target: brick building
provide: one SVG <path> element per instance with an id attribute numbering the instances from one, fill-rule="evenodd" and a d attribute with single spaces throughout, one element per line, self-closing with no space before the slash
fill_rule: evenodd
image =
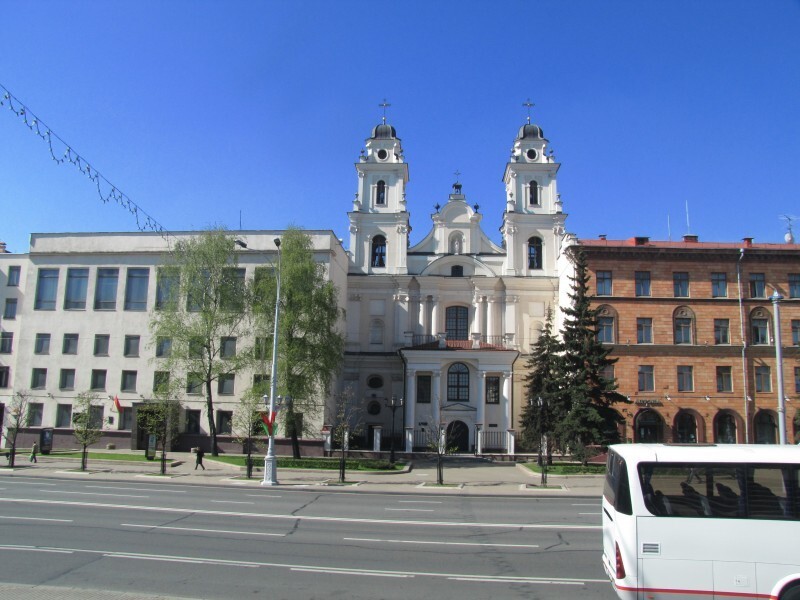
<path id="1" fill-rule="evenodd" d="M 619 358 L 614 368 L 620 392 L 633 402 L 619 408 L 625 419 L 624 439 L 634 442 L 739 442 L 774 443 L 778 441 L 779 393 L 772 295 L 776 292 L 782 296 L 779 306 L 787 440 L 796 442 L 800 429 L 800 246 L 793 244 L 757 244 L 747 237 L 740 243 L 706 243 L 689 234 L 680 241 L 652 241 L 644 236 L 621 240 L 596 239 L 579 241 L 575 247 L 585 251 L 590 273 L 590 292 L 595 295 L 594 306 L 599 308 L 598 336 L 613 347 L 612 356 Z"/>

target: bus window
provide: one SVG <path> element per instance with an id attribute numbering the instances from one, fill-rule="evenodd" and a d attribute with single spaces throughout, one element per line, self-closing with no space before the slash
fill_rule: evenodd
<path id="1" fill-rule="evenodd" d="M 607 461 L 607 469 L 603 495 L 610 504 L 614 507 L 616 511 L 626 515 L 632 515 L 632 510 L 631 497 L 629 481 L 625 460 L 620 456 L 614 452 L 610 452 Z"/>

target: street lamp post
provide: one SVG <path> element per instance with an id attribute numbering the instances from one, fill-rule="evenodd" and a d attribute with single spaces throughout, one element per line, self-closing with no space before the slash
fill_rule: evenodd
<path id="1" fill-rule="evenodd" d="M 274 242 L 277 248 L 278 258 L 276 302 L 274 320 L 272 359 L 270 381 L 270 392 L 269 401 L 265 395 L 264 400 L 268 410 L 267 418 L 273 420 L 279 406 L 277 402 L 277 379 L 278 347 L 279 316 L 281 281 L 281 253 L 280 248 L 281 242 L 280 238 L 275 238 Z M 277 461 L 274 449 L 274 434 L 275 430 L 274 421 L 270 424 L 268 450 L 265 458 L 264 477 L 261 485 L 266 486 L 278 485 L 277 474 Z"/>
<path id="2" fill-rule="evenodd" d="M 392 395 L 389 401 L 386 405 L 392 412 L 392 422 L 390 446 L 390 463 L 394 464 L 395 460 L 395 413 L 397 409 L 403 407 L 405 401 L 401 398 L 399 399 L 394 395 Z"/>
<path id="3" fill-rule="evenodd" d="M 776 289 L 770 299 L 773 303 L 774 311 L 774 336 L 776 359 L 776 363 L 778 394 L 778 422 L 779 442 L 782 446 L 787 443 L 787 433 L 786 428 L 784 387 L 783 374 L 783 363 L 779 303 L 783 298 Z"/>
<path id="4" fill-rule="evenodd" d="M 539 441 L 537 462 L 541 470 L 541 486 L 547 486 L 547 458 L 546 453 L 543 459 L 543 423 L 544 401 L 541 397 L 537 397 L 537 399 L 529 399 L 529 406 L 533 407 L 534 401 L 538 407 L 538 412 L 537 429 Z"/>

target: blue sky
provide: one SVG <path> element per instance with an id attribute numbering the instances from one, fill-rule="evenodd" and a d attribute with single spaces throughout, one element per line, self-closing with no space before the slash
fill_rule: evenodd
<path id="1" fill-rule="evenodd" d="M 434 204 L 445 202 L 457 169 L 469 203 L 480 203 L 485 231 L 497 242 L 504 202 L 501 178 L 513 140 L 527 113 L 522 104 L 529 96 L 535 104 L 532 114 L 555 150 L 568 229 L 580 236 L 678 238 L 687 232 L 686 204 L 692 233 L 707 241 L 734 241 L 747 236 L 762 242 L 782 242 L 785 229 L 780 214 L 800 215 L 800 3 L 796 1 L 545 2 L 535 1 L 274 2 L 138 1 L 0 2 L 0 82 L 115 185 L 170 231 L 221 225 L 246 229 L 281 229 L 292 223 L 308 229 L 331 229 L 348 244 L 347 215 L 357 185 L 354 164 L 372 127 L 380 122 L 382 98 L 389 99 L 388 121 L 396 127 L 410 170 L 408 201 L 415 243 L 428 231 Z M 70 166 L 55 166 L 46 147 L 11 113 L 0 106 L 0 238 L 15 252 L 27 252 L 30 232 L 136 230 L 129 212 L 100 202 L 92 183 Z"/>

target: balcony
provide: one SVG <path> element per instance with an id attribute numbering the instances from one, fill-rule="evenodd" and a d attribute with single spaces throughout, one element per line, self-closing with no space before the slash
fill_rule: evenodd
<path id="1" fill-rule="evenodd" d="M 461 339 L 455 340 L 447 339 L 446 334 L 426 335 L 407 333 L 406 348 L 417 350 L 514 350 L 513 334 L 490 336 L 475 333 L 471 335 L 471 339 Z"/>

